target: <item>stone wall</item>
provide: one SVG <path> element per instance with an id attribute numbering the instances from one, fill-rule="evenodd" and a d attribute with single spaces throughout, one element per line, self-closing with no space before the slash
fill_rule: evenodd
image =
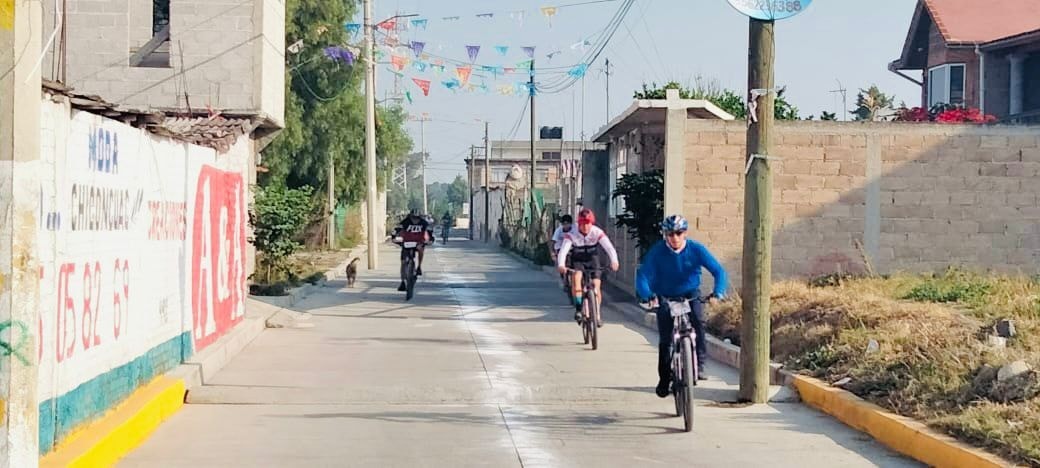
<path id="1" fill-rule="evenodd" d="M 773 163 L 773 278 L 806 277 L 831 273 L 863 271 L 865 256 L 879 272 L 938 270 L 953 265 L 1033 273 L 1040 267 L 1040 178 L 1040 127 L 991 127 L 907 123 L 869 124 L 810 122 L 778 122 L 774 154 L 782 159 Z M 734 288 L 739 288 L 743 225 L 745 122 L 689 120 L 685 124 L 685 189 L 681 206 L 692 223 L 692 237 L 706 243 L 731 272 Z"/>

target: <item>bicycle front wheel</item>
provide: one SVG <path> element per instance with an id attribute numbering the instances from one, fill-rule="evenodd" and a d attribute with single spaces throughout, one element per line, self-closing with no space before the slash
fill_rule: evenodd
<path id="1" fill-rule="evenodd" d="M 680 390 L 682 394 L 682 410 L 684 422 L 684 431 L 691 432 L 693 425 L 693 387 L 696 382 L 696 372 L 693 361 L 693 351 L 692 340 L 688 337 L 684 337 L 681 341 L 681 349 L 682 377 Z"/>
<path id="2" fill-rule="evenodd" d="M 588 313 L 586 317 L 585 323 L 591 337 L 591 343 L 593 351 L 598 349 L 598 329 L 597 325 L 599 314 L 599 310 L 597 297 L 594 291 L 589 291 L 585 300 L 588 304 Z"/>

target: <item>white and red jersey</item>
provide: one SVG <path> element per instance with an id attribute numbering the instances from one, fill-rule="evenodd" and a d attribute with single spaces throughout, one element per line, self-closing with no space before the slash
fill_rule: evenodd
<path id="1" fill-rule="evenodd" d="M 565 267 L 568 253 L 574 256 L 574 261 L 587 261 L 593 258 L 597 254 L 597 250 L 600 246 L 606 251 L 612 264 L 619 263 L 617 252 L 611 241 L 603 230 L 596 226 L 591 226 L 587 234 L 582 234 L 579 228 L 575 227 L 569 232 L 564 234 L 563 241 L 557 261 L 557 267 Z"/>

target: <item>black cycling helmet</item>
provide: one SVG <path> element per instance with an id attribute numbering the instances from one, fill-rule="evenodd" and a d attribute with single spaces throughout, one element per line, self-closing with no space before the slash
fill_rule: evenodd
<path id="1" fill-rule="evenodd" d="M 560 222 L 564 224 L 573 224 L 573 218 L 570 214 L 565 214 L 560 218 Z"/>
<path id="2" fill-rule="evenodd" d="M 409 211 L 409 217 L 418 217 L 419 215 L 419 211 L 416 209 L 414 208 Z"/>

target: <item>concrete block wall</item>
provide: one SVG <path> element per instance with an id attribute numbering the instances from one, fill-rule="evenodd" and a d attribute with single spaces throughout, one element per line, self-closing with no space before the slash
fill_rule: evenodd
<path id="1" fill-rule="evenodd" d="M 207 346 L 241 322 L 245 311 L 246 279 L 252 265 L 246 239 L 248 189 L 253 144 L 244 136 L 226 153 L 163 138 L 100 116 L 71 110 L 68 104 L 44 99 L 41 131 L 38 244 L 40 321 L 25 328 L 37 335 L 39 424 L 40 452 L 47 453 L 77 428 L 96 419 L 142 385 Z"/>
<path id="2" fill-rule="evenodd" d="M 139 108 L 186 108 L 185 93 L 193 108 L 212 108 L 233 111 L 261 111 L 278 124 L 284 121 L 284 3 L 280 0 L 170 0 L 170 68 L 129 67 L 131 47 L 137 48 L 152 38 L 151 1 L 133 0 L 69 0 L 67 56 L 68 60 L 67 83 L 79 92 L 98 95 L 109 101 Z M 45 77 L 59 78 L 52 73 L 53 54 L 46 54 L 43 68 Z M 41 33 L 48 39 L 55 25 L 49 22 Z M 45 17 L 52 17 L 53 5 L 45 2 Z"/>
<path id="3" fill-rule="evenodd" d="M 835 272 L 861 272 L 865 255 L 880 272 L 909 271 L 934 271 L 953 265 L 1035 273 L 1040 267 L 1040 127 L 993 127 L 904 123 L 870 124 L 807 122 L 778 122 L 773 167 L 773 273 L 775 278 L 807 277 Z M 693 221 L 692 237 L 705 243 L 723 261 L 739 289 L 743 226 L 745 124 L 741 122 L 689 120 L 686 124 L 684 213 Z"/>

